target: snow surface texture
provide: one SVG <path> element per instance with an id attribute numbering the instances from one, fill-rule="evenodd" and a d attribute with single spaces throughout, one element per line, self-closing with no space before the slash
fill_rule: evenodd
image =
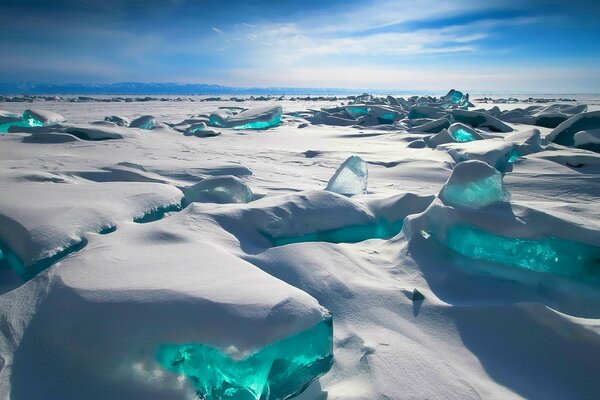
<path id="1" fill-rule="evenodd" d="M 0 138 L 0 399 L 105 399 L 110 398 L 193 399 L 198 391 L 209 398 L 235 394 L 248 397 L 297 395 L 299 399 L 356 399 L 597 398 L 600 388 L 596 372 L 600 366 L 600 223 L 598 203 L 600 192 L 597 115 L 583 104 L 547 99 L 476 99 L 454 89 L 444 96 L 378 97 L 367 95 L 343 97 L 204 99 L 200 101 L 103 101 L 84 108 L 94 97 L 72 102 L 49 98 L 31 114 L 17 96 L 0 105 L 0 122 L 5 128 Z M 206 377 L 206 365 L 219 366 L 220 373 Z"/>

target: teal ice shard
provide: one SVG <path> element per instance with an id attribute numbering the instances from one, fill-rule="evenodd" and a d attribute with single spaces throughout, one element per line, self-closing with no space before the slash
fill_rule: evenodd
<path id="1" fill-rule="evenodd" d="M 452 103 L 456 105 L 464 105 L 467 101 L 468 103 L 468 93 L 466 96 L 461 92 L 457 90 L 453 89 L 451 89 L 444 98 L 445 97 L 447 99 Z"/>
<path id="2" fill-rule="evenodd" d="M 233 114 L 229 109 L 220 109 L 215 112 L 209 115 L 208 120 L 209 118 L 209 123 L 211 126 L 220 127 L 227 127 L 227 122 L 226 124 L 227 119 L 234 115 Z"/>
<path id="3" fill-rule="evenodd" d="M 254 195 L 249 187 L 240 178 L 233 176 L 219 176 L 205 179 L 198 183 L 183 190 L 186 203 L 198 202 L 217 203 L 223 204 L 230 203 L 247 203 L 255 199 Z"/>
<path id="4" fill-rule="evenodd" d="M 18 127 L 37 127 L 56 124 L 65 121 L 64 117 L 59 114 L 53 112 L 42 110 L 34 110 L 28 109 L 21 115 L 14 113 L 0 110 L 0 133 L 4 133 L 8 132 L 9 128 L 13 126 Z"/>
<path id="5" fill-rule="evenodd" d="M 183 344 L 167 344 L 160 347 L 157 353 L 157 359 L 160 365 L 167 370 L 187 376 L 194 385 L 203 400 L 265 400 L 288 399 L 302 393 L 312 381 L 324 374 L 331 368 L 333 357 L 332 324 L 331 317 L 327 317 L 315 326 L 239 358 L 213 347 L 197 343 Z"/>
<path id="6" fill-rule="evenodd" d="M 150 115 L 145 115 L 131 121 L 131 122 L 129 126 L 133 128 L 138 128 L 146 130 L 151 130 L 155 128 L 156 126 L 156 120 L 154 116 Z"/>
<path id="7" fill-rule="evenodd" d="M 65 121 L 65 118 L 61 115 L 57 113 L 51 111 L 36 109 L 26 109 L 23 114 L 23 120 L 28 122 L 30 126 L 44 126 L 57 124 Z"/>
<path id="8" fill-rule="evenodd" d="M 345 226 L 338 228 L 318 231 L 298 236 L 281 237 L 275 238 L 269 237 L 274 246 L 281 246 L 295 243 L 314 242 L 345 243 L 357 243 L 365 240 L 374 239 L 388 239 L 396 235 L 402 230 L 403 224 L 403 220 L 401 219 L 391 222 L 384 219 L 379 220 L 371 223 Z"/>
<path id="9" fill-rule="evenodd" d="M 368 171 L 367 164 L 362 158 L 353 155 L 344 161 L 329 181 L 325 190 L 337 193 L 350 196 L 350 195 L 367 194 Z"/>
<path id="10" fill-rule="evenodd" d="M 278 126 L 281 121 L 282 115 L 282 110 L 281 106 L 263 106 L 245 110 L 237 114 L 233 114 L 230 110 L 224 109 L 214 113 L 209 116 L 210 126 L 223 127 L 239 130 L 253 129 L 257 130 L 266 129 Z"/>
<path id="11" fill-rule="evenodd" d="M 468 126 L 461 123 L 454 123 L 448 127 L 448 132 L 456 142 L 469 142 L 475 140 L 479 140 L 483 139 L 474 129 Z"/>
<path id="12" fill-rule="evenodd" d="M 353 118 L 356 119 L 362 116 L 364 116 L 368 114 L 370 109 L 367 105 L 362 105 L 358 104 L 360 105 L 354 105 L 346 106 L 345 109 L 348 114 Z"/>
<path id="13" fill-rule="evenodd" d="M 439 196 L 443 203 L 449 206 L 470 209 L 476 209 L 497 203 L 504 202 L 509 200 L 509 193 L 505 190 L 501 173 L 487 163 L 477 160 L 471 160 L 458 163 L 455 167 L 450 177 L 441 190 Z"/>
<path id="14" fill-rule="evenodd" d="M 470 225 L 458 223 L 449 227 L 446 233 L 446 245 L 458 253 L 470 258 L 526 269 L 538 272 L 551 273 L 573 278 L 598 281 L 600 274 L 599 264 L 600 256 L 600 248 L 585 244 L 551 237 L 544 237 L 540 239 L 518 238 L 501 236 Z"/>
<path id="15" fill-rule="evenodd" d="M 566 146 L 573 146 L 575 143 L 575 135 L 579 132 L 600 129 L 600 111 L 594 111 L 579 114 L 574 116 L 563 122 L 559 125 L 546 136 L 547 140 Z"/>

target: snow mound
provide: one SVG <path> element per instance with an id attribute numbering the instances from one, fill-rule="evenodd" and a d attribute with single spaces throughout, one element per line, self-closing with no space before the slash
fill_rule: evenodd
<path id="1" fill-rule="evenodd" d="M 14 256 L 14 262 L 10 264 L 22 277 L 29 278 L 56 261 L 57 256 L 61 257 L 75 250 L 84 240 L 85 233 L 98 232 L 121 223 L 142 217 L 159 209 L 181 203 L 183 193 L 174 187 L 160 184 L 131 182 L 127 183 L 112 182 L 100 183 L 91 182 L 87 183 L 81 182 L 70 185 L 27 182 L 29 183 L 12 184 L 13 190 L 8 191 L 0 198 L 0 240 Z M 27 204 L 22 202 L 22 198 L 28 198 Z"/>
<path id="2" fill-rule="evenodd" d="M 238 360 L 257 354 L 264 358 L 263 348 L 304 332 L 310 338 L 279 346 L 286 354 L 266 354 L 273 365 L 307 354 L 306 346 L 292 346 L 310 341 L 321 344 L 313 349 L 311 361 L 300 365 L 314 366 L 311 375 L 295 381 L 296 372 L 286 381 L 276 367 L 267 378 L 282 378 L 269 383 L 259 369 L 245 371 L 247 382 L 240 375 L 231 386 L 253 389 L 251 381 L 258 382 L 268 391 L 266 384 L 296 383 L 287 387 L 289 393 L 299 392 L 313 379 L 330 368 L 332 324 L 319 325 L 329 318 L 327 312 L 309 295 L 263 272 L 251 264 L 207 243 L 203 236 L 184 226 L 193 226 L 195 214 L 184 212 L 156 224 L 140 226 L 126 224 L 110 235 L 91 237 L 86 249 L 0 299 L 3 317 L 10 313 L 14 326 L 1 332 L 20 344 L 14 353 L 4 348 L 2 356 L 10 361 L 0 373 L 10 377 L 12 395 L 30 398 L 77 398 L 102 399 L 119 397 L 184 399 L 201 389 L 190 380 L 183 381 L 169 371 L 185 366 L 178 357 L 169 361 L 167 370 L 163 370 L 165 346 L 181 345 L 181 350 L 194 343 L 212 347 Z M 39 303 L 33 317 L 25 305 L 29 302 Z M 69 319 L 56 317 L 69 312 Z M 112 248 L 109 253 L 102 250 L 108 246 Z M 45 350 L 40 358 L 39 347 Z M 22 301 L 10 301 L 17 297 Z"/>

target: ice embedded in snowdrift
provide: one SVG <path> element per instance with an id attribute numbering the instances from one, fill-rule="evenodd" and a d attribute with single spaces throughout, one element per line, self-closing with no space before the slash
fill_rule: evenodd
<path id="1" fill-rule="evenodd" d="M 450 125 L 447 130 L 450 135 L 455 141 L 460 143 L 465 142 L 469 142 L 475 140 L 479 140 L 484 139 L 474 129 L 468 126 L 461 123 L 455 123 Z"/>
<path id="2" fill-rule="evenodd" d="M 574 116 L 565 121 L 555 128 L 551 133 L 546 136 L 547 140 L 566 146 L 573 146 L 575 143 L 575 135 L 579 132 L 600 129 L 600 111 L 595 111 L 593 112 L 582 113 Z"/>
<path id="3" fill-rule="evenodd" d="M 300 393 L 315 379 L 327 372 L 331 367 L 333 360 L 332 319 L 328 317 L 313 327 L 265 347 L 256 352 L 238 359 L 216 348 L 200 344 L 164 345 L 158 350 L 157 359 L 164 369 L 188 376 L 205 400 L 235 399 L 244 400 L 287 399 Z"/>
<path id="4" fill-rule="evenodd" d="M 577 132 L 574 136 L 574 143 L 575 147 L 600 153 L 600 128 L 598 129 Z"/>
<path id="5" fill-rule="evenodd" d="M 219 176 L 205 179 L 198 183 L 183 190 L 184 194 L 184 200 L 186 204 L 194 202 L 221 203 L 219 204 L 234 203 L 247 203 L 253 201 L 255 197 L 251 190 L 245 182 L 239 178 L 234 176 Z"/>
<path id="6" fill-rule="evenodd" d="M 243 111 L 237 114 L 232 113 L 230 110 L 224 109 L 214 113 L 209 116 L 209 121 L 212 126 L 228 128 L 239 130 L 253 129 L 258 130 L 266 129 L 278 126 L 281 121 L 282 115 L 282 110 L 281 106 L 270 107 L 258 107 Z"/>
<path id="7" fill-rule="evenodd" d="M 476 260 L 481 260 L 544 273 L 551 273 L 571 278 L 577 278 L 583 280 L 590 280 L 598 282 L 600 278 L 600 248 L 576 242 L 549 237 L 544 237 L 540 239 L 531 239 L 501 236 L 470 225 L 458 223 L 451 226 L 446 233 L 446 245 L 457 253 Z"/>
<path id="8" fill-rule="evenodd" d="M 53 112 L 42 110 L 35 110 L 29 109 L 24 111 L 22 115 L 4 111 L 0 111 L 0 133 L 7 133 L 10 127 L 38 127 L 52 125 L 65 121 L 64 117 L 59 114 Z"/>
<path id="9" fill-rule="evenodd" d="M 504 186 L 501 173 L 486 163 L 478 160 L 459 162 L 454 168 L 452 174 L 440 192 L 439 197 L 446 205 L 463 208 L 475 209 L 487 206 L 492 204 L 506 201 L 509 199 L 509 195 Z"/>
<path id="10" fill-rule="evenodd" d="M 144 115 L 131 121 L 130 125 L 129 126 L 133 128 L 138 128 L 146 130 L 151 130 L 155 128 L 156 126 L 156 120 L 154 116 L 150 115 Z"/>
<path id="11" fill-rule="evenodd" d="M 447 100 L 454 105 L 463 107 L 469 105 L 469 96 L 468 94 L 464 94 L 458 90 L 452 89 L 441 99 Z"/>
<path id="12" fill-rule="evenodd" d="M 352 195 L 363 194 L 367 194 L 368 170 L 366 162 L 361 158 L 357 156 L 351 156 L 347 159 L 346 159 L 334 174 L 327 184 L 326 190 L 340 194 L 351 196 Z"/>

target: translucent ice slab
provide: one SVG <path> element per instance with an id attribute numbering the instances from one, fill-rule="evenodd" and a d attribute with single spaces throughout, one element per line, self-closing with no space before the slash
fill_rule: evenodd
<path id="1" fill-rule="evenodd" d="M 187 376 L 197 389 L 197 393 L 202 399 L 209 400 L 229 399 L 234 400 L 263 400 L 286 399 L 299 394 L 315 379 L 327 372 L 331 367 L 333 358 L 332 325 L 331 316 L 311 328 L 267 346 L 251 354 L 237 357 L 210 346 L 197 343 L 185 344 L 170 344 L 162 346 L 157 353 L 158 362 L 165 369 Z"/>

